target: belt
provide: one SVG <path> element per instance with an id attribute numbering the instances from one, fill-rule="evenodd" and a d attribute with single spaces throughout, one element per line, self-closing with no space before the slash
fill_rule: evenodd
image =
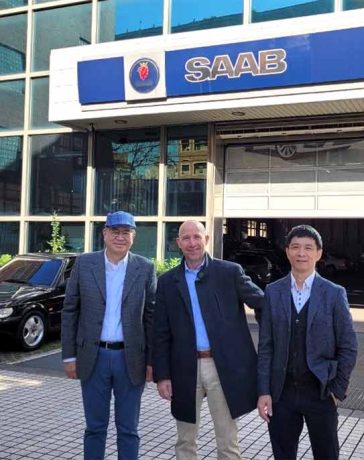
<path id="1" fill-rule="evenodd" d="M 206 350 L 202 351 L 197 351 L 197 357 L 198 359 L 207 358 L 212 358 L 212 354 L 210 350 Z"/>
<path id="2" fill-rule="evenodd" d="M 115 342 L 99 341 L 99 347 L 105 348 L 106 349 L 117 350 L 124 349 L 124 342 Z"/>

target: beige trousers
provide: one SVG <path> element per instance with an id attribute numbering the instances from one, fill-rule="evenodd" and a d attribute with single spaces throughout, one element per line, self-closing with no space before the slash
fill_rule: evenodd
<path id="1" fill-rule="evenodd" d="M 200 417 L 200 412 L 203 399 L 206 394 L 207 400 L 214 425 L 217 447 L 217 456 L 218 460 L 240 460 L 237 423 L 232 419 L 220 382 L 214 362 L 212 358 L 203 358 L 198 360 L 197 378 L 196 399 L 196 424 L 188 423 L 177 420 L 177 442 L 175 447 L 177 460 L 197 460 L 197 441 Z"/>

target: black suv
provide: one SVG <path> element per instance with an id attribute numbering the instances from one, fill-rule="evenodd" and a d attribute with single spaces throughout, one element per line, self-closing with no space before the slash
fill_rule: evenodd
<path id="1" fill-rule="evenodd" d="M 77 254 L 63 254 L 38 253 L 32 254 L 18 255 L 0 269 L 0 334 L 13 336 L 23 349 L 32 350 L 40 346 L 49 332 L 59 330 L 61 322 L 61 312 L 63 305 L 66 281 L 69 276 Z"/>

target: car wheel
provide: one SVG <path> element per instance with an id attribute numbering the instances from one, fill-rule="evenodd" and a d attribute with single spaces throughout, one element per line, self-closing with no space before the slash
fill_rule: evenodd
<path id="1" fill-rule="evenodd" d="M 20 345 L 24 350 L 32 350 L 37 348 L 43 343 L 46 333 L 46 326 L 44 314 L 38 311 L 34 311 L 27 314 L 22 320 L 19 326 L 17 338 Z"/>
<path id="2" fill-rule="evenodd" d="M 282 145 L 276 145 L 276 149 L 280 157 L 284 159 L 290 159 L 294 157 L 297 151 L 297 149 L 296 145 L 292 144 L 284 144 Z"/>

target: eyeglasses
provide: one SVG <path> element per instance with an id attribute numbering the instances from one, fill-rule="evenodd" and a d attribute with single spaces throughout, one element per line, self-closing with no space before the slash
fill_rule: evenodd
<path id="1" fill-rule="evenodd" d="M 108 230 L 112 237 L 113 238 L 121 237 L 124 238 L 130 238 L 133 232 L 132 230 L 124 229 L 117 229 L 109 228 Z"/>

